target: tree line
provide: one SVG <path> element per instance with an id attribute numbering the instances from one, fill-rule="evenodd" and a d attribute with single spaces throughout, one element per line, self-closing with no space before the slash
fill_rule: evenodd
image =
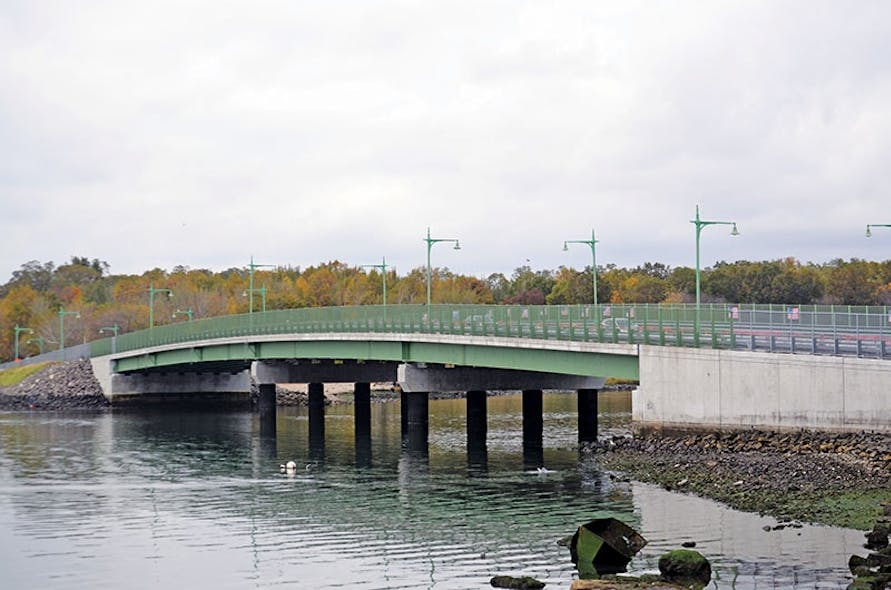
<path id="1" fill-rule="evenodd" d="M 137 275 L 114 275 L 105 261 L 75 256 L 66 264 L 32 261 L 23 264 L 0 289 L 0 359 L 14 358 L 15 325 L 33 332 L 19 331 L 20 357 L 58 348 L 60 327 L 59 308 L 80 313 L 65 315 L 65 343 L 74 344 L 104 337 L 98 330 L 115 326 L 123 333 L 149 327 L 149 288 L 155 288 L 153 316 L 155 325 L 247 312 L 250 304 L 250 278 L 248 268 L 230 268 L 219 272 L 178 266 L 169 271 L 156 268 Z M 701 293 L 703 302 L 803 304 L 891 305 L 891 260 L 880 262 L 837 259 L 824 264 L 802 263 L 791 257 L 772 261 L 720 263 L 701 272 Z M 592 303 L 593 299 L 592 267 L 579 270 L 568 267 L 535 270 L 521 265 L 509 275 L 494 273 L 485 278 L 456 274 L 445 268 L 432 269 L 432 300 L 439 303 L 552 305 Z M 383 278 L 380 271 L 333 261 L 305 268 L 287 267 L 254 271 L 253 310 L 309 307 L 381 304 Z M 597 267 L 597 300 L 601 303 L 689 303 L 695 300 L 695 269 L 650 262 L 634 268 L 622 268 L 612 264 Z M 426 267 L 417 267 L 402 275 L 391 269 L 387 271 L 387 304 L 421 304 L 426 302 Z"/>

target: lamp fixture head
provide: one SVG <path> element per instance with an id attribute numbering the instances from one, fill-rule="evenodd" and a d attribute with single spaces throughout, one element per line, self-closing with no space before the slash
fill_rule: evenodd
<path id="1" fill-rule="evenodd" d="M 732 229 L 730 233 L 730 235 L 735 236 L 739 235 L 739 231 L 738 231 L 736 223 L 734 222 L 732 225 Z"/>

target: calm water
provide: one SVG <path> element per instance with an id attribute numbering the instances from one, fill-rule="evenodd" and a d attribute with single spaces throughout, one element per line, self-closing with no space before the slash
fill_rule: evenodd
<path id="1" fill-rule="evenodd" d="M 644 485 L 612 482 L 592 460 L 580 460 L 576 447 L 575 395 L 545 394 L 544 464 L 554 472 L 543 475 L 523 469 L 520 397 L 490 397 L 487 461 L 467 460 L 463 400 L 432 401 L 428 455 L 402 451 L 398 403 L 373 404 L 371 448 L 355 447 L 351 405 L 327 408 L 324 447 L 308 444 L 308 421 L 302 409 L 279 410 L 276 439 L 261 437 L 257 418 L 249 413 L 170 412 L 60 415 L 0 413 L 0 576 L 2 588 L 390 588 L 483 589 L 494 574 L 532 575 L 547 582 L 549 588 L 567 588 L 576 574 L 567 549 L 554 543 L 591 518 L 614 515 L 639 529 L 651 543 L 629 565 L 633 573 L 656 571 L 657 556 L 689 539 L 714 563 L 714 588 L 844 588 L 849 581 L 846 565 L 850 553 L 864 554 L 862 532 L 822 527 L 763 532 L 773 520 L 731 510 L 714 503 Z M 601 397 L 601 431 L 627 429 L 630 407 L 626 393 Z M 278 465 L 292 458 L 302 467 L 295 476 L 281 475 Z"/>

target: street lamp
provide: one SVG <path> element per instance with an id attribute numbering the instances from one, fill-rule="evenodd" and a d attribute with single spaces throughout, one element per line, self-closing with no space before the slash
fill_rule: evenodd
<path id="1" fill-rule="evenodd" d="M 172 315 L 173 320 L 179 315 L 188 315 L 188 321 L 190 322 L 192 321 L 193 313 L 191 307 L 185 310 L 176 309 Z"/>
<path id="2" fill-rule="evenodd" d="M 64 350 L 64 320 L 66 315 L 75 315 L 76 318 L 80 318 L 80 312 L 76 311 L 65 311 L 62 305 L 60 305 L 58 314 L 60 318 L 60 344 L 59 348 L 60 352 Z M 64 358 L 59 359 L 64 361 Z"/>
<path id="3" fill-rule="evenodd" d="M 36 337 L 27 340 L 25 344 L 29 344 L 33 342 L 37 342 L 39 347 L 39 354 L 43 355 L 44 349 L 44 338 L 42 337 Z"/>
<path id="4" fill-rule="evenodd" d="M 698 346 L 699 338 L 700 308 L 701 293 L 700 280 L 700 235 L 703 228 L 709 225 L 728 225 L 733 226 L 729 235 L 734 236 L 739 235 L 736 222 L 726 221 L 709 221 L 700 219 L 698 203 L 697 203 L 695 220 L 689 221 L 695 225 L 696 247 L 695 289 L 696 291 L 695 326 L 694 341 Z"/>
<path id="5" fill-rule="evenodd" d="M 385 261 L 385 257 L 382 257 L 382 264 L 373 264 L 361 265 L 362 268 L 376 268 L 381 270 L 382 274 L 382 294 L 383 306 L 385 307 L 387 303 L 387 275 L 386 270 L 388 266 Z M 429 258 L 428 260 L 428 269 L 429 267 Z M 429 301 L 429 293 L 428 295 L 428 303 Z M 428 251 L 428 257 L 429 255 L 429 249 Z"/>
<path id="6" fill-rule="evenodd" d="M 98 332 L 101 334 L 103 333 L 110 332 L 113 334 L 112 339 L 112 354 L 116 354 L 116 338 L 120 327 L 116 324 L 113 325 L 108 327 L 101 327 Z"/>
<path id="7" fill-rule="evenodd" d="M 427 245 L 427 257 L 426 280 L 427 307 L 431 306 L 431 262 L 430 258 L 432 246 L 436 243 L 441 242 L 450 242 L 454 243 L 453 249 L 460 250 L 459 240 L 455 239 L 435 239 L 430 237 L 430 229 L 428 225 L 427 231 L 427 235 L 424 239 Z"/>
<path id="8" fill-rule="evenodd" d="M 107 327 L 102 327 L 98 330 L 99 334 L 109 332 L 113 334 L 113 338 L 117 336 L 119 330 L 119 326 L 115 324 L 115 325 Z"/>
<path id="9" fill-rule="evenodd" d="M 703 227 L 710 225 L 732 225 L 730 235 L 735 236 L 739 235 L 736 222 L 724 221 L 711 221 L 701 220 L 699 214 L 699 207 L 697 204 L 696 209 L 696 219 L 689 222 L 694 224 L 696 228 L 696 266 L 695 273 L 696 295 L 696 307 L 698 312 L 700 304 L 700 235 Z"/>
<path id="10" fill-rule="evenodd" d="M 150 283 L 150 286 L 148 290 L 149 296 L 150 320 L 150 329 L 153 329 L 154 323 L 154 297 L 156 293 L 166 293 L 169 298 L 173 297 L 173 291 L 169 289 L 157 289 L 153 287 L 153 283 Z"/>
<path id="11" fill-rule="evenodd" d="M 17 361 L 19 360 L 19 337 L 22 332 L 31 333 L 33 334 L 33 329 L 28 328 L 24 327 L 20 327 L 16 324 L 14 328 L 15 337 L 14 339 L 15 343 L 14 348 L 14 360 Z"/>
<path id="12" fill-rule="evenodd" d="M 267 289 L 265 284 L 260 288 L 251 288 L 243 292 L 243 296 L 248 296 L 249 292 L 253 293 L 254 292 L 260 293 L 262 300 L 262 311 L 265 312 L 266 310 L 266 301 Z"/>
<path id="13" fill-rule="evenodd" d="M 866 227 L 866 237 L 868 238 L 872 237 L 872 235 L 871 228 L 876 227 L 891 228 L 891 224 L 868 224 Z"/>
<path id="14" fill-rule="evenodd" d="M 274 265 L 262 264 L 255 264 L 252 256 L 251 255 L 249 267 L 249 286 L 248 290 L 249 298 L 249 314 L 253 314 L 253 294 L 255 290 L 253 286 L 253 276 L 256 268 L 267 267 L 274 267 Z M 265 300 L 266 290 L 265 285 L 262 289 L 263 297 L 263 311 L 265 311 Z"/>
<path id="15" fill-rule="evenodd" d="M 596 308 L 598 303 L 597 294 L 597 277 L 596 254 L 596 244 L 599 241 L 595 239 L 594 229 L 592 228 L 590 240 L 570 240 L 564 241 L 563 251 L 568 251 L 568 243 L 586 244 L 590 246 L 592 257 L 593 292 L 593 302 Z"/>

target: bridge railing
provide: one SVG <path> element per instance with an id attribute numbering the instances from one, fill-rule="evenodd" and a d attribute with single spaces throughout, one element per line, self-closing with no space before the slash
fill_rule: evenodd
<path id="1" fill-rule="evenodd" d="M 646 344 L 815 354 L 850 355 L 889 358 L 891 347 L 891 316 L 887 307 L 704 304 L 697 313 L 696 305 L 685 304 L 606 304 L 602 305 L 431 305 L 353 306 L 280 310 L 194 320 L 121 335 L 91 342 L 91 355 L 96 356 L 161 345 L 218 338 L 297 333 L 415 333 L 506 337 L 590 342 Z"/>

